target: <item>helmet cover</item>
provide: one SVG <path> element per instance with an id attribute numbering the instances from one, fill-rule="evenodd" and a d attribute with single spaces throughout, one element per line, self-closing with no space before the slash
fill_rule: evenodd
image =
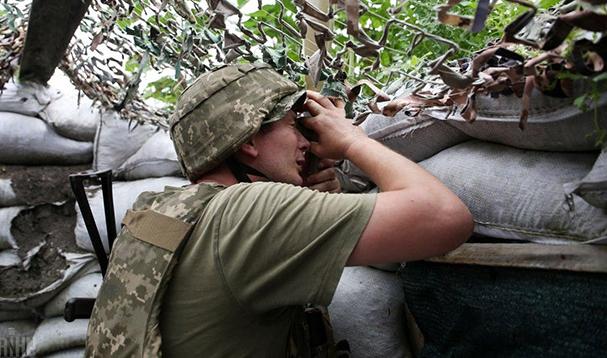
<path id="1" fill-rule="evenodd" d="M 234 153 L 258 131 L 261 125 L 279 120 L 293 107 L 302 104 L 305 99 L 305 91 L 299 89 L 297 85 L 272 69 L 268 64 L 250 64 L 226 65 L 201 75 L 181 94 L 171 119 L 170 135 L 173 141 L 182 171 L 187 178 L 193 181 L 209 170 L 214 168 Z"/>

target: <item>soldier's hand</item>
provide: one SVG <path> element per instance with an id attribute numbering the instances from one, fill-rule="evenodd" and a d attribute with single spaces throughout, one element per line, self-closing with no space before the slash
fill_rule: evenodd
<path id="1" fill-rule="evenodd" d="M 308 99 L 305 104 L 306 109 L 313 116 L 307 118 L 302 121 L 303 125 L 317 133 L 318 141 L 311 143 L 310 150 L 320 158 L 340 159 L 344 158 L 349 148 L 361 138 L 366 138 L 366 134 L 359 128 L 353 125 L 350 120 L 345 118 L 345 103 L 341 100 L 332 100 L 317 93 L 312 91 L 307 91 Z"/>
<path id="2" fill-rule="evenodd" d="M 340 193 L 341 191 L 341 187 L 338 179 L 337 178 L 336 170 L 334 166 L 336 161 L 329 159 L 324 159 L 319 162 L 318 167 L 319 171 L 305 178 L 305 183 L 303 184 L 311 189 L 316 190 L 323 192 Z"/>

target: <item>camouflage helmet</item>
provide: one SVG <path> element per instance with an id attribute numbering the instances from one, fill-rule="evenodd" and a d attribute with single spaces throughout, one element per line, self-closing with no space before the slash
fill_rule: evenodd
<path id="1" fill-rule="evenodd" d="M 182 171 L 187 178 L 193 181 L 209 170 L 214 168 L 234 153 L 258 131 L 261 125 L 279 120 L 292 108 L 305 100 L 305 91 L 300 89 L 296 84 L 276 72 L 268 64 L 241 64 L 239 65 L 226 65 L 198 77 L 181 95 L 171 119 L 170 133 L 177 153 Z"/>

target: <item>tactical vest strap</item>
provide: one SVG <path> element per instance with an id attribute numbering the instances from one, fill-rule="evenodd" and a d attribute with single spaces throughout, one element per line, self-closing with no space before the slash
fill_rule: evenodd
<path id="1" fill-rule="evenodd" d="M 161 357 L 161 335 L 159 325 L 159 317 L 162 299 L 172 272 L 177 262 L 181 249 L 189 237 L 194 225 L 152 210 L 147 209 L 139 211 L 128 210 L 123 222 L 124 226 L 116 241 L 110 257 L 110 264 L 100 291 L 95 303 L 89 325 L 85 356 L 104 358 Z"/>
<path id="2" fill-rule="evenodd" d="M 192 225 L 182 221 L 156 212 L 151 210 L 139 211 L 127 210 L 126 214 L 122 222 L 127 228 L 133 236 L 152 245 L 162 248 L 173 253 L 178 248 L 182 240 L 188 237 L 194 225 Z"/>
<path id="3" fill-rule="evenodd" d="M 327 308 L 319 305 L 306 305 L 300 312 L 302 320 L 296 319 L 289 333 L 286 358 L 346 358 L 350 357 L 350 348 L 347 341 L 343 340 L 336 343 L 334 339 L 332 326 Z"/>

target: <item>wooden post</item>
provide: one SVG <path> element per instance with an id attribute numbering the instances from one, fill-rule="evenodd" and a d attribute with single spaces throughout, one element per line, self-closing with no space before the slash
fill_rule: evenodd
<path id="1" fill-rule="evenodd" d="M 70 41 L 87 10 L 93 0 L 33 0 L 29 17 L 29 21 L 24 48 L 20 61 L 19 80 L 46 84 L 64 55 Z"/>
<path id="2" fill-rule="evenodd" d="M 304 48 L 304 56 L 309 57 L 316 52 L 317 48 L 314 36 L 316 32 L 309 27 L 306 35 L 303 48 Z M 323 12 L 327 13 L 329 9 L 329 0 L 308 0 L 308 2 L 316 7 Z M 321 87 L 322 89 L 323 81 L 320 82 L 315 86 L 309 75 L 306 75 L 305 80 L 307 89 L 319 91 Z M 332 27 L 332 22 L 327 23 L 322 23 L 331 29 Z M 329 47 L 331 43 L 327 43 L 327 47 Z M 315 19 L 313 20 L 320 21 Z"/>

